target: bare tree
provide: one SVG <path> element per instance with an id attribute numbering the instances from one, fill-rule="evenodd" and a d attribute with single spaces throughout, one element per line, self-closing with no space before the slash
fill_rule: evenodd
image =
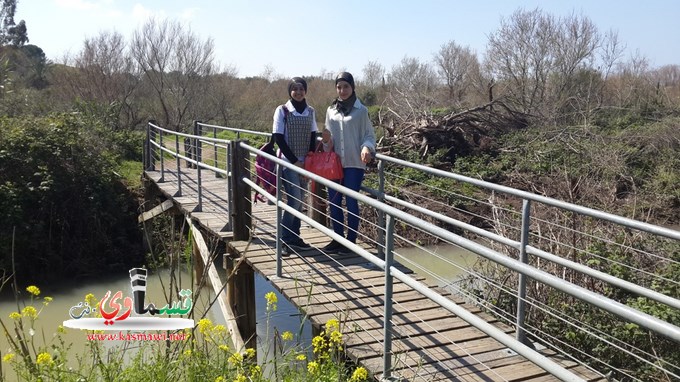
<path id="1" fill-rule="evenodd" d="M 362 71 L 363 73 L 363 80 L 362 82 L 365 87 L 370 90 L 374 90 L 383 85 L 385 78 L 385 68 L 379 62 L 375 61 L 369 61 L 364 67 Z"/>
<path id="2" fill-rule="evenodd" d="M 113 122 L 112 127 L 117 128 L 124 126 L 133 127 L 140 122 L 136 113 L 136 109 L 129 100 L 139 83 L 139 77 L 135 71 L 135 64 L 129 54 L 126 43 L 122 34 L 115 32 L 101 32 L 98 36 L 86 39 L 80 52 L 70 62 L 77 70 L 65 71 L 64 75 L 55 79 L 66 93 L 68 99 L 82 99 L 110 109 L 107 113 L 113 111 L 118 118 Z"/>
<path id="3" fill-rule="evenodd" d="M 390 88 L 390 98 L 395 107 L 392 111 L 402 120 L 412 115 L 418 115 L 429 114 L 435 102 L 433 95 L 438 83 L 436 74 L 429 64 L 421 62 L 416 58 L 405 56 L 398 65 L 394 65 L 388 79 L 388 84 Z"/>
<path id="4" fill-rule="evenodd" d="M 452 40 L 441 46 L 440 50 L 434 55 L 434 60 L 439 74 L 447 86 L 449 100 L 456 103 L 461 104 L 467 90 L 472 84 L 473 78 L 476 78 L 479 71 L 479 63 L 476 54 L 468 47 L 462 47 Z"/>
<path id="5" fill-rule="evenodd" d="M 597 83 L 592 81 L 593 77 L 584 73 L 594 70 L 594 64 L 602 40 L 594 24 L 586 17 L 573 14 L 562 18 L 557 18 L 536 9 L 532 11 L 517 10 L 508 20 L 502 20 L 499 30 L 491 34 L 485 63 L 491 74 L 503 87 L 505 94 L 522 112 L 552 119 L 573 117 L 576 97 L 584 94 L 584 87 Z M 595 95 L 594 89 L 590 88 L 586 91 Z"/>
<path id="6" fill-rule="evenodd" d="M 610 79 L 610 89 L 614 98 L 613 102 L 615 106 L 623 108 L 628 108 L 640 110 L 650 105 L 650 103 L 655 101 L 656 87 L 651 73 L 648 59 L 637 51 L 628 60 L 617 64 L 618 73 Z"/>
<path id="7" fill-rule="evenodd" d="M 528 114 L 540 113 L 539 107 L 544 99 L 552 66 L 552 60 L 554 56 L 554 45 L 557 39 L 557 23 L 554 17 L 546 15 L 537 9 L 532 11 L 517 10 L 509 20 L 502 19 L 499 30 L 490 35 L 486 60 L 486 64 L 494 78 L 505 83 L 504 87 L 509 98 L 516 103 L 520 111 Z"/>
<path id="8" fill-rule="evenodd" d="M 132 55 L 145 76 L 146 81 L 156 98 L 157 106 L 153 106 L 152 114 L 160 113 L 160 123 L 174 129 L 180 129 L 182 125 L 186 123 L 187 116 L 199 117 L 195 110 L 197 105 L 201 103 L 205 92 L 211 90 L 208 85 L 209 77 L 214 72 L 214 41 L 210 38 L 203 42 L 190 30 L 177 21 L 158 21 L 151 19 L 133 34 L 131 46 Z"/>

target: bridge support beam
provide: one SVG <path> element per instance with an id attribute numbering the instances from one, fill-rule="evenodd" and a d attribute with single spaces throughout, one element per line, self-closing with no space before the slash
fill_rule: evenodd
<path id="1" fill-rule="evenodd" d="M 238 241 L 246 241 L 250 240 L 250 227 L 252 227 L 252 219 L 251 188 L 241 179 L 245 178 L 250 179 L 250 152 L 240 147 L 240 143 L 246 141 L 242 140 L 238 140 L 229 142 L 231 155 L 230 159 L 232 162 L 230 168 L 232 169 L 230 177 L 228 181 L 233 192 L 233 200 L 229 200 L 233 234 L 233 240 Z"/>
<path id="2" fill-rule="evenodd" d="M 224 265 L 227 275 L 227 303 L 231 308 L 234 314 L 237 325 L 246 348 L 257 349 L 256 320 L 255 283 L 255 278 L 253 269 L 241 258 L 235 258 L 227 254 L 224 258 Z"/>

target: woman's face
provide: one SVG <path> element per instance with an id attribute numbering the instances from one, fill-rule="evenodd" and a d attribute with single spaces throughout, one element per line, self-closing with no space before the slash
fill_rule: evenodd
<path id="1" fill-rule="evenodd" d="M 345 81 L 339 81 L 336 85 L 336 90 L 339 97 L 343 101 L 349 98 L 352 94 L 352 89 L 349 83 Z"/>
<path id="2" fill-rule="evenodd" d="M 299 102 L 303 100 L 305 98 L 306 92 L 303 85 L 298 83 L 291 85 L 290 97 L 295 100 Z"/>

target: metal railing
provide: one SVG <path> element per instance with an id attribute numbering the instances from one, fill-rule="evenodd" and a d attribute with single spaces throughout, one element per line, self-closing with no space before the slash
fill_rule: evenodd
<path id="1" fill-rule="evenodd" d="M 527 303 L 533 311 L 540 311 L 548 317 L 556 315 L 553 309 L 527 295 L 528 283 L 537 289 L 547 287 L 595 308 L 619 317 L 623 321 L 680 344 L 680 329 L 677 325 L 618 301 L 599 292 L 604 287 L 589 289 L 579 282 L 567 280 L 566 272 L 574 272 L 595 281 L 653 301 L 675 310 L 680 309 L 680 300 L 646 285 L 640 285 L 576 260 L 581 256 L 594 263 L 602 260 L 590 249 L 577 248 L 573 243 L 559 242 L 563 231 L 575 235 L 571 228 L 543 216 L 533 217 L 531 211 L 539 206 L 560 211 L 566 219 L 594 219 L 666 240 L 676 249 L 680 240 L 680 232 L 573 204 L 378 154 L 377 172 L 373 174 L 377 189 L 364 188 L 367 194 L 355 192 L 260 151 L 244 142 L 216 138 L 218 130 L 230 130 L 237 134 L 269 134 L 197 123 L 201 128 L 193 135 L 172 132 L 149 122 L 145 161 L 147 168 L 153 168 L 154 149 L 160 162 L 162 180 L 164 171 L 163 156 L 167 154 L 176 159 L 178 188 L 181 193 L 180 159 L 195 165 L 199 175 L 199 205 L 200 209 L 200 169 L 207 169 L 226 177 L 228 184 L 242 183 L 264 195 L 277 206 L 278 223 L 276 237 L 280 237 L 282 211 L 287 211 L 320 232 L 339 242 L 385 272 L 384 345 L 383 371 L 385 380 L 392 376 L 391 322 L 392 278 L 399 280 L 563 381 L 582 381 L 579 377 L 535 350 L 533 341 L 541 341 L 541 331 L 528 328 L 526 323 Z M 517 288 L 513 291 L 481 274 L 473 275 L 492 287 L 497 285 L 500 294 L 515 295 L 515 322 L 508 321 L 507 313 L 498 313 L 499 317 L 516 327 L 516 336 L 512 337 L 401 271 L 394 265 L 397 257 L 404 261 L 395 245 L 395 239 L 409 241 L 395 232 L 397 223 L 419 230 L 431 238 L 457 246 L 501 267 L 517 278 Z M 336 234 L 325 225 L 290 207 L 282 200 L 282 193 L 270 195 L 253 181 L 249 168 L 234 171 L 246 154 L 248 164 L 254 155 L 263 155 L 281 167 L 287 167 L 323 186 L 337 190 L 358 200 L 361 205 L 377 212 L 376 222 L 361 222 L 375 225 L 379 240 L 364 239 L 378 250 L 378 256 Z M 409 181 L 389 172 L 388 166 L 407 168 L 486 191 L 488 200 L 474 199 L 492 211 L 493 217 L 482 218 L 493 222 L 497 232 L 447 215 L 392 195 L 386 191 L 390 183 Z M 602 333 L 595 333 L 598 341 L 623 350 L 626 355 L 657 368 L 668 377 L 680 378 L 680 365 L 669 364 L 662 359 L 644 360 L 644 356 Z M 182 154 L 179 145 L 179 137 L 194 139 L 197 156 Z M 645 249 L 637 250 L 604 238 L 591 237 L 589 244 L 603 239 L 607 245 L 645 255 Z M 540 244 L 567 248 L 572 254 L 572 259 L 541 249 Z M 600 362 L 601 370 L 614 370 L 628 377 L 632 376 L 605 360 L 590 360 L 591 365 Z M 209 164 L 200 159 L 203 145 L 212 145 L 214 153 Z M 470 299 L 494 312 L 494 304 L 469 294 Z M 281 243 L 277 240 L 277 276 L 282 274 Z M 545 340 L 545 344 L 575 359 L 579 358 L 556 346 L 559 341 Z M 553 224 L 551 236 L 530 228 Z M 224 169 L 218 168 L 218 150 L 224 150 Z M 174 136 L 174 152 L 164 141 L 169 134 Z M 658 260 L 676 265 L 679 259 L 668 256 Z M 511 198 L 517 199 L 514 205 L 522 205 L 518 210 L 505 206 Z M 229 195 L 230 212 L 237 208 L 233 195 Z M 214 136 L 206 137 L 200 132 L 204 128 L 211 128 Z M 560 267 L 560 272 L 545 267 L 544 262 Z M 453 229 L 461 231 L 475 240 L 453 233 Z M 565 322 L 573 327 L 575 318 L 566 317 Z M 277 181 L 280 190 L 283 181 L 278 170 Z M 660 281 L 655 275 L 648 275 L 651 283 Z M 456 194 L 456 199 L 475 198 L 462 194 Z M 583 333 L 594 333 L 593 328 L 583 327 Z M 503 235 L 497 231 L 505 230 L 515 232 Z M 678 285 L 678 280 L 660 280 Z M 442 224 L 427 222 L 425 216 Z M 589 235 L 589 232 L 575 230 L 580 234 Z M 510 227 L 509 221 L 516 223 L 517 227 Z M 590 220 L 578 220 L 585 225 Z M 442 204 L 442 211 L 450 206 Z"/>

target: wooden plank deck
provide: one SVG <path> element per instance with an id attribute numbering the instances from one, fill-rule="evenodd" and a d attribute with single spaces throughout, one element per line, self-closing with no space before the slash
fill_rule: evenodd
<path id="1" fill-rule="evenodd" d="M 201 212 L 193 212 L 198 204 L 195 169 L 182 168 L 182 196 L 177 196 L 176 171 L 171 163 L 166 166 L 165 182 L 158 182 L 160 171 L 146 171 L 146 176 L 155 183 L 162 194 L 173 200 L 176 206 L 200 226 L 227 243 L 231 255 L 245 258 L 246 263 L 266 279 L 292 303 L 307 314 L 307 319 L 318 329 L 330 319 L 337 319 L 341 322 L 347 357 L 368 369 L 377 378 L 381 377 L 383 362 L 384 272 L 357 255 L 345 256 L 327 256 L 316 250 L 311 250 L 283 258 L 283 276 L 277 277 L 275 271 L 276 262 L 275 249 L 276 215 L 274 206 L 263 203 L 254 204 L 252 209 L 254 230 L 252 242 L 234 242 L 228 227 L 228 210 L 226 180 L 203 170 L 203 207 Z M 409 381 L 553 381 L 557 379 L 445 309 L 439 306 L 399 281 L 395 279 L 393 299 L 392 359 L 393 375 Z M 478 308 L 414 275 L 417 279 L 511 335 L 515 330 Z M 561 357 L 545 348 L 543 354 L 588 381 L 605 381 L 603 377 L 572 361 Z M 330 239 L 303 223 L 301 232 L 304 240 L 317 248 L 323 247 Z"/>

